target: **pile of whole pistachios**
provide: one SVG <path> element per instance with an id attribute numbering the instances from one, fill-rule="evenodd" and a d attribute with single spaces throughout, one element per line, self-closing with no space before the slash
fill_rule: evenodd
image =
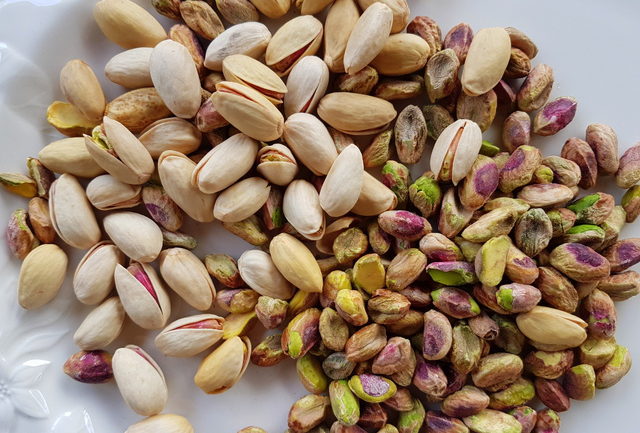
<path id="1" fill-rule="evenodd" d="M 436 21 L 422 15 L 411 20 L 406 0 L 295 0 L 302 14 L 287 21 L 272 35 L 259 17 L 280 18 L 290 10 L 290 0 L 223 0 L 209 1 L 151 0 L 157 12 L 181 22 L 167 32 L 149 12 L 129 0 L 100 0 L 93 17 L 105 36 L 126 50 L 107 62 L 104 75 L 128 91 L 108 103 L 94 71 L 81 60 L 69 60 L 59 75 L 65 101 L 51 103 L 46 119 L 67 138 L 51 143 L 27 161 L 28 174 L 2 173 L 0 181 L 8 190 L 30 199 L 27 209 L 14 211 L 7 230 L 9 248 L 22 263 L 17 297 L 23 309 L 41 308 L 56 296 L 65 277 L 69 259 L 55 241 L 88 251 L 75 270 L 73 285 L 78 301 L 95 306 L 73 337 L 81 351 L 66 361 L 64 372 L 80 382 L 101 383 L 114 378 L 125 401 L 137 414 L 150 417 L 128 428 L 129 433 L 188 433 L 194 430 L 183 416 L 162 414 L 169 395 L 161 367 L 141 348 L 130 344 L 111 355 L 104 350 L 119 337 L 126 315 L 143 330 L 163 329 L 154 339 L 158 350 L 167 356 L 192 357 L 219 343 L 195 371 L 195 384 L 207 393 L 221 393 L 236 384 L 250 362 L 263 368 L 293 357 L 300 380 L 309 393 L 294 403 L 287 418 L 290 433 L 418 433 L 424 425 L 429 433 L 555 433 L 572 400 L 585 400 L 622 379 L 632 365 L 628 349 L 616 343 L 616 301 L 626 300 L 640 292 L 640 274 L 626 269 L 640 261 L 640 238 L 618 240 L 623 224 L 635 221 L 640 208 L 640 143 L 619 156 L 617 138 L 611 126 L 589 124 L 584 138 L 567 139 L 559 156 L 544 157 L 530 142 L 531 135 L 552 136 L 573 121 L 577 103 L 571 96 L 549 100 L 554 81 L 552 68 L 544 64 L 532 65 L 538 47 L 516 28 L 486 28 L 474 33 L 468 24 L 458 24 L 443 37 Z M 254 247 L 235 259 L 225 254 L 195 255 L 196 239 L 180 231 L 185 215 L 200 223 L 218 222 Z M 194 309 L 205 313 L 215 305 L 228 313 L 225 318 L 209 313 L 180 318 L 167 325 L 172 310 L 167 286 Z M 618 187 L 629 189 L 619 205 L 604 191 L 580 196 L 580 188 L 593 189 L 599 176 L 614 176 Z M 429 170 L 413 181 L 408 166 L 420 162 L 429 140 L 433 140 Z M 497 114 L 505 116 L 500 145 L 482 140 Z M 256 322 L 273 332 L 253 348 L 246 334 Z M 392 102 L 428 97 L 427 106 L 407 105 L 398 115 Z M 102 222 L 106 242 L 94 210 L 108 211 Z M 527 406 L 536 396 L 546 409 Z M 323 23 L 313 15 L 329 8 Z M 249 426 L 242 433 L 265 432 Z M 424 409 L 437 401 L 440 410 Z"/>

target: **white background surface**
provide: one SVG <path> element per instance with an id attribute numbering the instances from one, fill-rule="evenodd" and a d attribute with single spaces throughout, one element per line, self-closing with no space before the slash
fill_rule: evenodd
<path id="1" fill-rule="evenodd" d="M 637 24 L 640 17 L 640 2 L 631 1 L 519 0 L 410 0 L 412 16 L 426 15 L 436 19 L 444 33 L 460 21 L 467 21 L 474 29 L 493 26 L 514 26 L 526 32 L 538 45 L 540 53 L 533 63 L 545 62 L 555 70 L 554 96 L 570 95 L 578 98 L 578 110 L 573 124 L 556 136 L 536 141 L 546 155 L 558 154 L 566 138 L 572 136 L 583 137 L 587 123 L 598 122 L 610 124 L 617 132 L 622 150 L 639 140 L 640 63 L 637 48 Z M 36 155 L 40 148 L 60 136 L 44 120 L 46 106 L 54 99 L 62 99 L 58 87 L 58 71 L 70 58 L 80 58 L 88 62 L 98 73 L 110 98 L 122 92 L 101 75 L 105 62 L 120 49 L 104 38 L 91 18 L 92 0 L 48 0 L 39 6 L 25 1 L 0 1 L 0 171 L 24 170 L 25 157 Z M 76 350 L 70 336 L 89 309 L 74 301 L 69 280 L 56 301 L 39 311 L 23 313 L 15 302 L 15 287 L 19 265 L 3 245 L 0 249 L 0 357 L 6 357 L 11 370 L 28 360 L 38 359 L 50 361 L 50 367 L 33 367 L 30 371 L 44 371 L 41 379 L 34 377 L 32 388 L 41 390 L 48 407 L 48 419 L 33 419 L 17 413 L 12 431 L 0 422 L 0 432 L 116 433 L 140 419 L 122 403 L 114 383 L 95 386 L 79 384 L 66 377 L 61 370 L 64 360 Z M 232 433 L 247 425 L 260 425 L 270 433 L 283 432 L 286 428 L 286 417 L 291 403 L 306 392 L 297 382 L 292 361 L 267 369 L 250 365 L 245 376 L 233 389 L 222 395 L 206 396 L 191 382 L 199 359 L 186 360 L 166 358 L 159 355 L 155 357 L 166 373 L 171 398 L 165 412 L 182 414 L 191 420 L 197 432 Z M 638 432 L 636 409 L 640 399 L 640 373 L 634 367 L 628 376 L 612 389 L 597 392 L 596 398 L 588 402 L 572 402 L 571 411 L 562 414 L 562 431 L 567 433 Z M 198 235 L 201 245 L 196 252 L 202 256 L 209 253 L 229 253 L 236 257 L 249 246 L 216 226 L 186 224 L 183 231 Z M 618 341 L 629 347 L 635 359 L 640 354 L 638 298 L 619 305 Z M 27 205 L 21 198 L 8 194 L 0 194 L 0 223 L 6 221 L 13 210 Z M 134 343 L 142 345 L 156 355 L 150 343 L 154 333 L 147 337 L 128 324 L 126 336 L 118 340 L 119 344 Z M 172 319 L 188 311 L 182 303 L 174 302 L 175 310 Z M 628 226 L 623 233 L 623 237 L 640 236 L 640 230 Z M 81 254 L 73 252 L 69 269 L 74 269 Z M 0 396 L 0 420 L 9 418 L 8 411 L 3 414 Z M 16 345 L 16 341 L 29 341 L 28 347 Z M 619 198 L 622 192 L 606 188 Z M 84 411 L 89 414 L 91 422 L 85 422 Z"/>

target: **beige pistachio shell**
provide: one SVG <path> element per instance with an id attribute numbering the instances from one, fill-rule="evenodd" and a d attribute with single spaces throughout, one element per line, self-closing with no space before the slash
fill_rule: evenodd
<path id="1" fill-rule="evenodd" d="M 286 120 L 284 127 L 284 137 L 286 142 L 299 160 L 316 175 L 323 175 L 328 173 L 334 161 L 338 154 L 333 140 L 326 127 L 318 118 L 311 114 L 303 113 L 295 113 Z"/>
<path id="2" fill-rule="evenodd" d="M 140 133 L 139 140 L 148 150 L 152 158 L 158 158 L 164 151 L 171 150 L 186 154 L 192 153 L 198 149 L 202 142 L 202 134 L 195 125 L 183 119 L 176 117 L 161 119 L 151 124 Z"/>
<path id="3" fill-rule="evenodd" d="M 365 216 L 376 216 L 385 211 L 394 209 L 397 205 L 397 196 L 381 182 L 364 170 L 363 182 L 360 194 L 356 203 L 351 210 L 354 214 Z"/>
<path id="4" fill-rule="evenodd" d="M 410 10 L 406 0 L 357 0 L 358 4 L 362 10 L 365 10 L 373 4 L 377 2 L 383 3 L 391 9 L 393 14 L 393 21 L 391 33 L 398 33 L 405 29 L 405 28 L 409 22 L 410 16 Z"/>
<path id="5" fill-rule="evenodd" d="M 51 301 L 57 294 L 64 280 L 66 273 L 68 261 L 67 255 L 61 248 L 54 244 L 42 244 L 34 249 L 27 255 L 22 263 L 18 280 L 18 301 L 21 307 L 28 310 L 39 308 Z"/>
<path id="6" fill-rule="evenodd" d="M 49 202 L 50 218 L 57 234 L 67 244 L 75 248 L 86 249 L 96 244 L 101 239 L 101 231 L 96 220 L 93 209 L 82 187 L 76 178 L 69 174 L 63 174 L 51 185 Z"/>
<path id="7" fill-rule="evenodd" d="M 66 63 L 63 67 L 60 73 L 60 87 L 63 94 L 68 101 L 73 105 L 89 120 L 95 122 L 99 122 L 103 116 L 106 106 L 106 99 L 101 86 L 94 72 L 89 65 L 77 58 Z"/>
<path id="8" fill-rule="evenodd" d="M 117 291 L 123 306 L 127 314 L 133 322 L 144 329 L 159 329 L 165 326 L 171 311 L 170 300 L 162 283 L 155 270 L 149 265 L 145 263 L 139 263 L 140 271 L 144 274 L 140 277 L 151 284 L 155 296 L 126 268 L 118 263 L 114 273 L 114 278 Z"/>
<path id="9" fill-rule="evenodd" d="M 351 33 L 360 16 L 359 10 L 355 0 L 336 0 L 332 5 L 328 13 L 325 21 L 324 44 L 324 60 L 331 72 L 338 73 L 345 72 L 344 63 L 343 59 L 347 43 Z"/>
<path id="10" fill-rule="evenodd" d="M 247 368 L 251 351 L 251 341 L 246 337 L 240 337 L 236 336 L 227 340 L 204 359 L 200 365 L 194 378 L 195 384 L 208 394 L 216 394 L 224 392 L 231 388 L 241 377 Z"/>
<path id="11" fill-rule="evenodd" d="M 263 63 L 249 56 L 241 54 L 237 54 L 226 57 L 223 61 L 223 73 L 227 81 L 231 81 L 239 83 L 255 89 L 261 93 L 274 104 L 278 104 L 282 103 L 282 99 L 287 92 L 287 87 L 279 76 Z"/>
<path id="12" fill-rule="evenodd" d="M 329 78 L 329 70 L 325 62 L 317 56 L 307 56 L 302 59 L 292 68 L 287 81 L 287 87 L 288 91 L 284 98 L 284 110 L 286 118 L 297 112 L 311 113 L 315 110 L 320 100 L 325 94 L 328 86 Z"/>
<path id="13" fill-rule="evenodd" d="M 183 45 L 172 40 L 165 40 L 156 45 L 150 57 L 150 73 L 154 86 L 165 104 L 176 116 L 187 119 L 194 117 L 200 107 L 201 98 L 200 93 L 200 81 L 197 69 L 187 48 Z"/>
<path id="14" fill-rule="evenodd" d="M 314 15 L 322 11 L 326 7 L 334 1 L 332 0 L 302 0 L 300 6 L 299 4 L 300 10 L 301 15 Z"/>
<path id="15" fill-rule="evenodd" d="M 282 135 L 284 119 L 280 111 L 261 93 L 251 88 L 235 82 L 224 81 L 216 85 L 217 90 L 211 97 L 214 107 L 228 122 L 239 130 L 254 139 L 264 141 L 272 141 L 277 139 Z"/>
<path id="16" fill-rule="evenodd" d="M 208 310 L 211 306 L 215 298 L 216 293 L 214 284 L 202 261 L 189 250 L 182 248 L 170 248 L 162 251 L 159 257 L 159 266 L 160 272 L 165 282 L 180 296 L 190 305 L 194 308 L 201 311 Z"/>
<path id="17" fill-rule="evenodd" d="M 294 179 L 298 172 L 298 166 L 295 157 L 288 147 L 280 143 L 276 143 L 272 145 L 262 147 L 258 153 L 257 158 L 259 162 L 256 168 L 258 172 L 270 182 L 276 185 L 282 186 L 286 186 Z M 278 154 L 278 160 L 270 160 L 266 158 L 262 161 L 264 154 Z"/>
<path id="18" fill-rule="evenodd" d="M 194 429 L 187 419 L 179 415 L 167 414 L 162 414 L 147 418 L 128 427 L 128 429 L 124 433 L 194 433 Z"/>
<path id="19" fill-rule="evenodd" d="M 334 128 L 346 134 L 353 135 L 370 135 L 381 131 L 387 127 L 397 114 L 393 104 L 383 99 L 372 96 L 346 92 L 334 92 L 323 97 L 319 103 L 318 112 L 319 117 Z"/>
<path id="20" fill-rule="evenodd" d="M 105 172 L 105 170 L 97 164 L 87 149 L 84 137 L 72 137 L 52 142 L 41 149 L 38 154 L 38 158 L 47 168 L 56 173 L 62 174 L 67 173 L 74 176 L 85 178 L 92 178 Z"/>
<path id="21" fill-rule="evenodd" d="M 258 144 L 256 141 L 244 134 L 239 133 L 230 137 L 212 149 L 200 160 L 196 166 L 192 176 L 192 183 L 198 187 L 204 193 L 212 194 L 223 190 L 232 185 L 245 175 L 252 167 L 258 152 Z"/>
<path id="22" fill-rule="evenodd" d="M 80 349 L 88 351 L 103 349 L 114 341 L 120 334 L 124 324 L 125 316 L 125 311 L 118 297 L 114 296 L 106 300 L 88 314 L 76 331 L 73 337 L 74 342 Z"/>
<path id="23" fill-rule="evenodd" d="M 157 335 L 154 341 L 157 348 L 166 356 L 181 357 L 189 357 L 194 356 L 212 346 L 222 338 L 223 330 L 224 318 L 213 314 L 201 314 L 182 318 L 175 321 L 170 324 Z"/>
<path id="24" fill-rule="evenodd" d="M 109 242 L 99 242 L 88 251 L 77 265 L 73 279 L 73 286 L 76 297 L 80 302 L 89 305 L 94 305 L 99 303 L 105 299 L 114 288 L 114 272 L 117 264 L 123 265 L 125 261 L 124 254 L 113 244 Z"/>
<path id="25" fill-rule="evenodd" d="M 508 65 L 511 54 L 511 41 L 509 35 L 505 29 L 500 27 L 482 29 L 475 34 L 469 47 L 462 74 L 461 81 L 464 92 L 472 96 L 479 96 L 491 90 L 501 79 Z"/>
<path id="26" fill-rule="evenodd" d="M 301 235 L 310 240 L 317 240 L 323 237 L 326 222 L 324 213 L 320 203 L 319 194 L 313 185 L 308 181 L 301 179 L 297 179 L 290 183 L 285 191 L 283 201 L 283 212 L 286 219 Z"/>
<path id="27" fill-rule="evenodd" d="M 171 199 L 188 215 L 193 219 L 199 222 L 210 222 L 214 220 L 213 212 L 213 208 L 216 197 L 215 195 L 202 193 L 191 181 L 196 165 L 194 162 L 183 154 L 175 151 L 164 151 L 158 159 L 158 170 L 161 182 L 165 190 Z"/>
<path id="28" fill-rule="evenodd" d="M 133 212 L 123 211 L 111 213 L 104 218 L 103 222 L 105 230 L 108 235 L 118 248 L 126 255 L 134 260 L 146 263 L 151 262 L 157 258 L 162 248 L 163 243 L 161 230 L 154 221 L 143 215 Z"/>
<path id="29" fill-rule="evenodd" d="M 465 119 L 459 119 L 444 129 L 436 141 L 433 148 L 430 161 L 430 166 L 431 170 L 438 178 L 442 178 L 443 167 L 446 161 L 450 161 L 451 167 L 447 167 L 450 174 L 450 179 L 455 186 L 465 177 L 471 168 L 480 150 L 482 142 L 482 133 L 479 126 L 475 122 Z M 454 151 L 453 157 L 449 154 Z M 449 180 L 449 175 L 445 177 Z"/>
<path id="30" fill-rule="evenodd" d="M 303 57 L 316 54 L 321 44 L 323 32 L 323 25 L 318 19 L 310 15 L 304 15 L 293 18 L 280 27 L 273 36 L 267 47 L 265 55 L 265 61 L 268 66 L 275 70 L 278 75 L 283 76 L 288 74 L 293 66 Z"/>
<path id="31" fill-rule="evenodd" d="M 138 414 L 144 416 L 156 415 L 164 410 L 168 397 L 168 392 L 163 372 L 151 356 L 138 346 L 129 345 L 117 350 L 114 354 L 112 361 L 114 377 L 119 390 L 126 403 Z"/>
<path id="32" fill-rule="evenodd" d="M 537 343 L 542 344 L 552 345 L 559 350 L 576 347 L 583 343 L 587 336 L 587 323 L 580 318 L 576 316 L 560 310 L 548 307 L 540 306 L 536 306 L 528 312 L 519 314 L 516 319 L 519 328 L 525 336 Z"/>
<path id="33" fill-rule="evenodd" d="M 271 39 L 271 34 L 267 27 L 263 24 L 258 22 L 245 22 L 230 27 L 223 32 L 210 43 L 205 54 L 204 66 L 213 71 L 221 71 L 223 62 L 226 57 L 236 54 L 243 54 L 255 58 L 260 58 L 264 53 L 268 44 Z"/>
<path id="34" fill-rule="evenodd" d="M 103 210 L 110 210 L 135 207 L 141 202 L 141 193 L 142 187 L 139 185 L 132 185 L 121 182 L 111 175 L 106 174 L 97 177 L 90 181 L 86 190 L 87 197 L 91 203 L 96 209 Z"/>
<path id="35" fill-rule="evenodd" d="M 270 244 L 269 249 L 271 256 L 276 267 L 284 277 L 296 287 L 305 292 L 312 293 L 318 293 L 322 292 L 323 280 L 320 268 L 310 250 L 300 241 L 294 237 L 286 233 L 281 233 L 273 238 Z"/>
<path id="36" fill-rule="evenodd" d="M 408 33 L 398 33 L 388 37 L 379 53 L 370 63 L 380 74 L 392 76 L 397 76 L 409 74 L 420 70 L 425 66 L 430 55 L 430 48 L 428 44 L 424 39 L 417 35 Z"/>
<path id="37" fill-rule="evenodd" d="M 344 54 L 344 63 L 345 71 L 349 74 L 354 74 L 362 69 L 370 63 L 382 50 L 386 41 L 390 34 L 393 20 L 393 12 L 388 6 L 380 2 L 376 2 L 367 8 L 362 14 L 356 23 L 349 37 Z"/>
<path id="38" fill-rule="evenodd" d="M 160 23 L 148 12 L 136 3 L 129 0 L 101 0 L 94 5 L 93 15 L 96 22 L 106 37 L 123 48 L 127 49 L 139 47 L 153 47 L 159 42 L 167 38 L 166 32 Z"/>
<path id="39" fill-rule="evenodd" d="M 251 177 L 241 181 L 224 190 L 218 197 L 214 206 L 214 216 L 221 221 L 226 222 L 239 222 L 249 217 L 258 211 L 267 200 L 271 187 L 267 181 L 258 177 Z"/>
<path id="40" fill-rule="evenodd" d="M 292 297 L 295 289 L 282 275 L 278 270 L 269 254 L 260 250 L 247 250 L 242 254 L 238 260 L 238 268 L 243 281 L 250 287 L 261 295 L 279 299 L 289 300 Z"/>
<path id="41" fill-rule="evenodd" d="M 105 76 L 111 81 L 129 89 L 134 89 L 153 86 L 149 68 L 149 62 L 153 48 L 147 47 L 141 47 L 124 51 L 116 55 L 109 60 L 104 68 Z"/>
<path id="42" fill-rule="evenodd" d="M 289 10 L 292 2 L 288 0 L 251 0 L 252 3 L 261 13 L 270 18 L 277 18 L 281 17 L 286 14 Z"/>
<path id="43" fill-rule="evenodd" d="M 319 196 L 320 204 L 327 214 L 333 217 L 339 217 L 349 212 L 356 203 L 360 195 L 363 182 L 364 172 L 364 166 L 360 149 L 355 144 L 351 144 L 342 151 L 335 160 L 322 185 Z"/>
<path id="44" fill-rule="evenodd" d="M 124 125 L 117 121 L 105 116 L 103 120 L 104 131 L 113 153 L 108 151 L 90 137 L 85 135 L 85 146 L 98 165 L 110 174 L 122 182 L 137 185 L 144 183 L 150 179 L 155 167 L 152 158 L 148 151 L 142 144 Z"/>

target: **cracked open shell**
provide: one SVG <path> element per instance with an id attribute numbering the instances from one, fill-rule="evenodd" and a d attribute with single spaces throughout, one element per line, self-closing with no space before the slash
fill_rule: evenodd
<path id="1" fill-rule="evenodd" d="M 97 164 L 110 174 L 122 182 L 137 185 L 142 184 L 149 180 L 155 168 L 153 160 L 149 152 L 139 140 L 123 125 L 117 121 L 105 116 L 103 120 L 103 125 L 95 128 L 91 137 L 85 135 L 85 146 Z"/>
<path id="2" fill-rule="evenodd" d="M 317 56 L 307 56 L 302 59 L 292 68 L 287 81 L 287 87 L 288 91 L 284 98 L 284 109 L 286 118 L 297 112 L 309 113 L 313 112 L 316 108 L 320 100 L 325 94 L 328 86 L 329 78 L 329 70 L 326 63 Z"/>
<path id="3" fill-rule="evenodd" d="M 270 101 L 275 105 L 282 103 L 284 97 L 287 92 L 287 86 L 273 70 L 254 58 L 240 54 L 236 54 L 225 58 L 223 61 L 223 73 L 226 80 L 243 84 L 256 90 L 261 93 Z"/>
<path id="4" fill-rule="evenodd" d="M 141 202 L 141 193 L 142 187 L 139 185 L 132 185 L 121 182 L 111 175 L 106 174 L 94 178 L 87 186 L 86 193 L 89 200 L 96 209 L 103 210 L 110 210 L 135 207 Z"/>
<path id="5" fill-rule="evenodd" d="M 216 196 L 211 194 L 206 194 L 200 191 L 197 186 L 192 184 L 192 176 L 197 164 L 183 154 L 175 151 L 164 151 L 158 160 L 158 170 L 161 182 L 165 190 L 171 199 L 188 215 L 193 219 L 199 222 L 210 222 L 214 220 L 213 212 L 213 208 Z"/>
<path id="6" fill-rule="evenodd" d="M 75 248 L 86 249 L 96 244 L 101 239 L 101 231 L 99 227 L 92 207 L 82 187 L 76 178 L 69 174 L 63 174 L 51 185 L 49 196 L 49 204 L 50 218 L 57 234 L 67 244 Z"/>
<path id="7" fill-rule="evenodd" d="M 289 148 L 279 142 L 272 145 L 262 147 L 258 153 L 257 171 L 270 182 L 277 185 L 284 186 L 288 185 L 295 177 L 298 172 L 298 166 L 295 157 Z"/>
<path id="8" fill-rule="evenodd" d="M 236 54 L 243 54 L 255 58 L 260 58 L 264 53 L 271 38 L 271 34 L 267 27 L 263 24 L 258 22 L 245 22 L 230 27 L 215 38 L 209 45 L 206 51 L 204 63 L 205 67 L 214 71 L 221 71 L 223 62 L 226 57 Z"/>
<path id="9" fill-rule="evenodd" d="M 324 213 L 320 203 L 319 194 L 313 185 L 308 181 L 301 179 L 297 179 L 289 184 L 284 194 L 283 203 L 283 211 L 286 219 L 301 235 L 310 240 L 319 240 L 324 234 L 326 222 Z"/>
<path id="10" fill-rule="evenodd" d="M 163 284 L 154 269 L 149 264 L 134 261 L 126 268 L 118 263 L 115 270 L 114 275 L 116 288 L 124 309 L 133 322 L 144 329 L 159 329 L 164 326 L 171 313 L 171 307 L 169 298 Z"/>
<path id="11" fill-rule="evenodd" d="M 466 177 L 479 153 L 482 142 L 482 133 L 479 126 L 475 122 L 465 119 L 459 119 L 444 129 L 436 141 L 433 148 L 430 161 L 430 167 L 432 172 L 436 174 L 438 180 L 447 182 L 450 181 L 455 185 Z"/>
<path id="12" fill-rule="evenodd" d="M 257 140 L 266 141 L 276 140 L 282 135 L 284 119 L 280 111 L 261 93 L 254 89 L 238 83 L 227 81 L 216 84 L 216 91 L 211 97 L 214 107 L 229 123 L 245 134 Z"/>
<path id="13" fill-rule="evenodd" d="M 368 135 L 377 133 L 387 128 L 397 114 L 393 104 L 385 100 L 373 96 L 346 92 L 335 92 L 322 97 L 318 107 L 318 114 L 321 119 L 336 129 L 346 134 L 353 135 Z"/>
<path id="14" fill-rule="evenodd" d="M 303 57 L 313 55 L 317 52 L 322 42 L 323 26 L 319 20 L 310 15 L 303 15 L 292 19 L 284 24 L 273 36 L 267 47 L 265 55 L 265 63 L 270 67 L 280 76 L 287 75 L 295 64 L 300 61 Z"/>
<path id="15" fill-rule="evenodd" d="M 199 161 L 194 170 L 191 180 L 202 192 L 212 194 L 223 190 L 232 185 L 245 175 L 252 167 L 258 151 L 258 143 L 247 135 L 240 133 L 230 137 L 212 149 Z"/>
<path id="16" fill-rule="evenodd" d="M 202 134 L 195 125 L 184 119 L 176 117 L 161 119 L 151 124 L 140 133 L 139 138 L 140 142 L 147 148 L 152 158 L 158 158 L 165 151 L 172 150 L 186 154 L 192 153 L 200 147 L 202 140 Z"/>
<path id="17" fill-rule="evenodd" d="M 236 336 L 227 340 L 204 359 L 200 365 L 194 378 L 195 384 L 208 394 L 216 394 L 224 392 L 231 388 L 241 377 L 244 373 L 249 363 L 251 351 L 251 341 L 246 337 L 240 337 Z"/>
<path id="18" fill-rule="evenodd" d="M 224 318 L 213 314 L 201 314 L 182 318 L 173 322 L 163 329 L 156 337 L 154 341 L 156 346 L 165 356 L 182 357 L 189 357 L 194 356 L 212 346 L 222 338 L 223 330 Z"/>

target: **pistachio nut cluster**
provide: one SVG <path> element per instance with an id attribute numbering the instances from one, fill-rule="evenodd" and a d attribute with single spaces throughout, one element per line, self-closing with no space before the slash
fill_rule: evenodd
<path id="1" fill-rule="evenodd" d="M 81 351 L 70 357 L 63 370 L 78 382 L 104 383 L 113 377 L 126 404 L 146 419 L 129 427 L 128 433 L 194 432 L 184 417 L 162 413 L 170 395 L 162 367 L 143 348 L 120 340 L 126 317 L 142 330 L 159 330 L 153 343 L 164 356 L 191 357 L 208 351 L 194 375 L 194 383 L 207 394 L 223 393 L 239 381 L 249 364 L 267 368 L 292 357 L 298 378 L 309 393 L 293 403 L 287 421 L 290 433 L 418 433 L 424 427 L 430 433 L 558 433 L 560 412 L 618 382 L 631 368 L 630 352 L 616 341 L 616 303 L 640 293 L 640 275 L 629 268 L 640 261 L 640 238 L 621 239 L 622 228 L 640 214 L 640 143 L 619 155 L 617 133 L 608 125 L 590 124 L 584 136 L 567 139 L 558 156 L 543 156 L 530 137 L 555 135 L 573 120 L 578 103 L 571 96 L 551 97 L 555 78 L 551 66 L 533 63 L 539 49 L 525 33 L 513 27 L 472 28 L 461 22 L 444 35 L 436 21 L 423 15 L 412 19 L 406 0 L 231 0 L 199 1 L 151 0 L 155 11 L 178 22 L 167 30 L 147 10 L 129 0 L 100 0 L 94 7 L 94 20 L 107 38 L 124 49 L 103 66 L 106 78 L 127 90 L 109 102 L 92 67 L 80 60 L 70 60 L 59 73 L 63 101 L 54 101 L 47 111 L 47 121 L 66 137 L 46 145 L 35 158 L 26 158 L 27 173 L 1 173 L 0 182 L 7 190 L 31 200 L 12 214 L 6 230 L 9 249 L 22 262 L 17 295 L 21 307 L 36 310 L 55 298 L 67 274 L 68 256 L 56 241 L 86 251 L 72 278 L 77 301 L 94 307 L 72 337 Z M 236 259 L 219 251 L 200 257 L 196 238 L 180 231 L 187 218 L 203 224 L 216 222 L 251 246 Z M 608 192 L 580 193 L 596 186 L 599 176 L 611 176 L 626 191 L 619 206 Z M 483 132 L 494 125 L 497 113 L 504 114 L 499 144 L 483 140 Z M 292 7 L 301 11 L 272 33 L 259 19 L 284 17 Z M 172 315 L 172 297 L 197 311 L 185 318 Z M 269 332 L 262 341 L 251 342 L 246 333 L 258 323 Z M 394 102 L 422 98 L 424 105 L 395 106 Z M 241 433 L 264 433 L 259 427 L 246 427 Z M 430 149 L 429 169 L 419 162 Z M 329 8 L 324 22 L 313 16 Z M 535 411 L 534 397 L 547 408 Z M 95 210 L 107 212 L 99 221 Z"/>

